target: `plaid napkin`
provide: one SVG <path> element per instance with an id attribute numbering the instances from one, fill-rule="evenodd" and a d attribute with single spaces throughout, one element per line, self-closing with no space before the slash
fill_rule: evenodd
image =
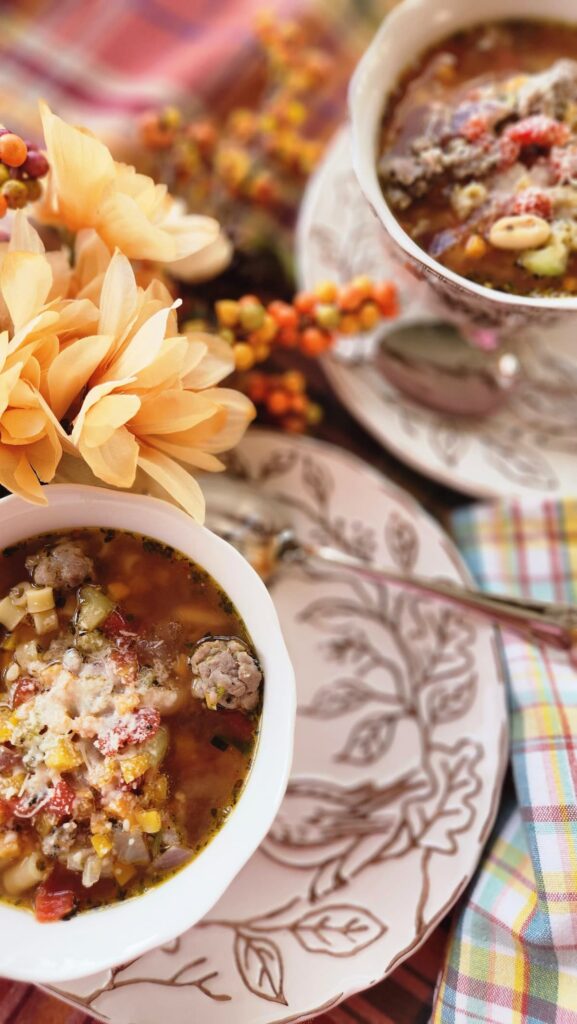
<path id="1" fill-rule="evenodd" d="M 453 929 L 433 1015 L 434 1024 L 464 1022 L 490 1024 L 577 1024 L 577 765 L 574 736 L 577 732 L 577 670 L 566 653 L 531 646 L 509 635 L 503 640 L 508 671 L 514 797 L 505 803 L 481 869 Z M 458 512 L 453 519 L 455 537 L 471 569 L 483 588 L 496 593 L 506 591 L 540 599 L 577 601 L 577 500 L 560 502 L 524 501 L 472 507 Z"/>

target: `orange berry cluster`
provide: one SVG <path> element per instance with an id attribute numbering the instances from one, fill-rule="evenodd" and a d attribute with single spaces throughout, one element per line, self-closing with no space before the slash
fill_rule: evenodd
<path id="1" fill-rule="evenodd" d="M 309 127 L 322 86 L 329 81 L 333 61 L 319 50 L 308 45 L 305 30 L 294 22 L 278 23 L 270 15 L 261 15 L 256 26 L 256 34 L 263 48 L 266 64 L 264 90 L 256 109 L 241 107 L 234 109 L 219 123 L 203 116 L 186 122 L 173 106 L 144 114 L 140 124 L 141 139 L 145 147 L 162 158 L 161 175 L 164 181 L 173 178 L 176 184 L 190 188 L 189 202 L 193 206 L 210 198 L 216 203 L 221 196 L 245 200 L 260 207 L 280 209 L 293 208 L 298 201 L 303 178 L 310 174 L 323 151 L 323 142 L 311 136 Z"/>
<path id="2" fill-rule="evenodd" d="M 244 381 L 244 389 L 256 406 L 283 429 L 293 433 L 301 433 L 306 429 L 319 423 L 322 418 L 322 408 L 310 399 L 306 392 L 306 378 L 299 370 L 289 370 L 283 373 L 271 375 L 256 371 L 249 373 Z"/>
<path id="3" fill-rule="evenodd" d="M 27 143 L 21 137 L 5 128 L 0 126 L 0 218 L 4 217 L 8 209 L 17 209 L 25 207 L 28 203 L 38 200 L 42 191 L 40 180 L 47 174 L 49 167 L 46 158 L 33 143 Z"/>
<path id="4" fill-rule="evenodd" d="M 232 346 L 238 371 L 247 371 L 268 358 L 273 346 L 298 350 L 308 357 L 317 357 L 331 348 L 337 334 L 357 334 L 372 329 L 380 320 L 396 317 L 398 309 L 397 289 L 391 282 L 374 283 L 369 277 L 358 277 L 340 288 L 332 282 L 321 283 L 313 291 L 297 293 L 292 303 L 276 300 L 265 306 L 256 296 L 247 295 L 238 300 L 220 300 L 215 306 L 220 333 Z"/>

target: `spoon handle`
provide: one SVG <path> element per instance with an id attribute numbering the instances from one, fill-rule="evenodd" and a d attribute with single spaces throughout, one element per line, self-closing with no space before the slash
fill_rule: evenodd
<path id="1" fill-rule="evenodd" d="M 374 566 L 362 560 L 331 547 L 308 545 L 300 542 L 300 550 L 305 556 L 353 570 L 373 582 L 385 581 L 401 585 L 406 589 L 443 598 L 449 602 L 476 612 L 497 624 L 519 633 L 531 641 L 563 649 L 571 648 L 577 641 L 577 606 L 563 603 L 552 603 L 512 597 L 488 595 L 453 581 L 435 580 Z"/>

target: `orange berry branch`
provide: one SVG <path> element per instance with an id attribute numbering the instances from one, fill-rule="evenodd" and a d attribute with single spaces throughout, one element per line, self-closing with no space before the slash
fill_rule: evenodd
<path id="1" fill-rule="evenodd" d="M 25 142 L 21 137 L 4 127 L 0 127 L 0 218 L 4 217 L 9 209 L 19 209 L 39 199 L 42 193 L 40 180 L 47 174 L 49 167 L 46 157 L 34 144 Z"/>
<path id="2" fill-rule="evenodd" d="M 332 282 L 321 283 L 312 292 L 298 292 L 292 302 L 274 301 L 264 306 L 256 296 L 246 295 L 237 301 L 223 300 L 216 303 L 215 309 L 220 333 L 233 347 L 236 366 L 239 371 L 249 370 L 269 357 L 273 346 L 299 350 L 303 354 L 312 358 L 322 355 L 333 346 L 337 334 L 358 334 L 375 327 L 380 320 L 397 316 L 397 295 L 395 286 L 389 282 L 374 284 L 369 277 L 358 277 L 340 288 Z"/>
<path id="3" fill-rule="evenodd" d="M 381 320 L 394 318 L 398 312 L 397 288 L 390 282 L 375 283 L 363 275 L 340 287 L 331 282 L 322 282 L 313 291 L 297 293 L 291 303 L 277 300 L 264 305 L 255 295 L 246 295 L 238 300 L 220 300 L 214 305 L 220 335 L 232 345 L 237 371 L 245 375 L 240 383 L 252 401 L 285 429 L 292 431 L 301 431 L 319 422 L 323 411 L 306 395 L 306 379 L 302 371 L 290 370 L 282 374 L 251 372 L 255 366 L 268 360 L 275 348 L 297 350 L 304 356 L 315 358 L 330 350 L 339 334 L 356 335 L 373 329 Z"/>
<path id="4" fill-rule="evenodd" d="M 224 221 L 223 208 L 233 201 L 235 217 L 243 203 L 252 211 L 294 212 L 300 199 L 303 184 L 322 154 L 325 145 L 313 123 L 323 98 L 323 89 L 330 82 L 332 61 L 324 52 L 308 43 L 305 27 L 293 22 L 277 23 L 272 16 L 263 14 L 256 20 L 255 31 L 264 57 L 264 80 L 255 108 L 237 107 L 219 120 L 200 113 L 187 119 L 174 106 L 148 112 L 140 121 L 140 142 L 157 166 L 155 175 L 185 196 L 191 209 L 211 210 Z"/>
<path id="5" fill-rule="evenodd" d="M 260 16 L 254 29 L 263 55 L 263 72 L 253 107 L 236 107 L 218 119 L 198 113 L 187 118 L 173 106 L 147 113 L 139 124 L 144 157 L 153 162 L 152 175 L 185 197 L 189 210 L 216 215 L 235 244 L 236 258 L 232 271 L 231 292 L 239 285 L 234 276 L 248 259 L 251 285 L 268 295 L 291 294 L 293 274 L 287 273 L 292 245 L 292 224 L 308 177 L 322 154 L 332 126 L 327 115 L 327 94 L 334 77 L 334 59 L 311 43 L 311 25 L 277 21 L 269 14 Z M 397 315 L 397 290 L 391 282 L 374 283 L 369 277 L 358 277 L 340 287 L 330 281 L 319 284 L 313 291 L 297 293 L 291 301 L 264 301 L 252 293 L 237 299 L 221 298 L 213 304 L 219 333 L 232 346 L 239 385 L 255 403 L 261 416 L 289 431 L 302 431 L 319 422 L 323 410 L 307 394 L 307 379 L 300 357 L 317 358 L 330 350 L 339 334 L 358 335 Z M 205 294 L 190 295 L 192 315 L 199 304 L 203 316 L 210 298 Z M 212 296 L 227 295 L 228 277 Z M 206 327 L 205 321 L 190 320 L 188 327 Z M 259 254 L 265 254 L 264 280 Z"/>

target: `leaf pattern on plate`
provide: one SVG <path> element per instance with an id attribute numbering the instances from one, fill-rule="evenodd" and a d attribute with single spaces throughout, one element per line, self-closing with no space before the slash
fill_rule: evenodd
<path id="1" fill-rule="evenodd" d="M 302 946 L 310 953 L 324 953 L 332 956 L 343 957 L 352 956 L 380 938 L 386 930 L 386 926 L 367 909 L 344 904 L 326 906 L 308 913 L 293 926 L 293 933 Z"/>
<path id="2" fill-rule="evenodd" d="M 533 487 L 542 491 L 555 491 L 558 485 L 558 480 L 550 462 L 541 451 L 527 443 L 522 436 L 498 436 L 494 434 L 486 434 L 483 438 L 483 445 L 487 453 L 488 461 L 506 475 L 508 480 L 513 483 Z"/>
<path id="3" fill-rule="evenodd" d="M 432 423 L 429 433 L 429 442 L 433 451 L 445 466 L 451 468 L 459 464 L 470 445 L 471 437 L 470 433 L 464 431 L 462 425 L 457 421 L 440 418 Z"/>
<path id="4" fill-rule="evenodd" d="M 390 698 L 358 679 L 342 678 L 317 691 L 311 703 L 299 708 L 299 714 L 304 717 L 316 718 L 324 720 L 336 718 L 349 714 L 371 703 L 395 704 L 395 697 Z"/>
<path id="5" fill-rule="evenodd" d="M 385 538 L 388 550 L 395 564 L 402 572 L 409 573 L 413 570 L 417 560 L 419 551 L 419 545 L 418 536 L 413 524 L 409 520 L 397 513 L 392 513 L 388 518 L 385 533 Z"/>
<path id="6" fill-rule="evenodd" d="M 283 990 L 283 982 L 284 968 L 282 958 L 278 946 L 271 940 L 260 935 L 256 936 L 240 932 L 235 936 L 234 949 L 235 961 L 242 979 L 249 990 L 259 997 L 272 1002 L 288 1005 Z"/>
<path id="7" fill-rule="evenodd" d="M 378 715 L 365 718 L 356 724 L 349 736 L 345 747 L 334 758 L 341 763 L 359 766 L 370 766 L 386 754 L 393 743 L 397 718 L 388 713 Z"/>

